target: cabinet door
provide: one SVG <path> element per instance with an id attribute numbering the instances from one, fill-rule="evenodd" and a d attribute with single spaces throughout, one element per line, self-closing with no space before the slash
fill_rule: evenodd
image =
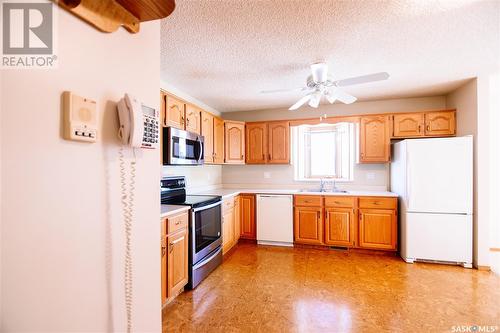
<path id="1" fill-rule="evenodd" d="M 281 164 L 286 164 L 290 162 L 289 134 L 289 122 L 272 122 L 268 123 L 268 148 L 269 154 L 268 159 L 268 163 Z"/>
<path id="2" fill-rule="evenodd" d="M 182 230 L 167 237 L 167 247 L 168 255 L 167 253 L 168 281 L 168 296 L 169 298 L 178 294 L 188 282 L 188 248 L 187 229 L 182 229 Z"/>
<path id="3" fill-rule="evenodd" d="M 162 304 L 166 303 L 167 295 L 167 250 L 166 248 L 167 240 L 165 236 L 161 238 L 161 296 Z"/>
<path id="4" fill-rule="evenodd" d="M 165 125 L 165 126 L 169 126 L 185 130 L 185 104 L 180 100 L 168 95 L 166 95 Z"/>
<path id="5" fill-rule="evenodd" d="M 265 164 L 267 160 L 267 123 L 246 123 L 246 164 Z"/>
<path id="6" fill-rule="evenodd" d="M 241 238 L 250 239 L 256 239 L 256 235 L 255 212 L 255 195 L 240 195 L 241 225 Z"/>
<path id="7" fill-rule="evenodd" d="M 214 163 L 217 164 L 223 164 L 224 160 L 224 121 L 218 117 L 214 117 L 214 147 L 213 151 L 214 157 Z"/>
<path id="8" fill-rule="evenodd" d="M 359 246 L 363 248 L 373 249 L 396 250 L 397 240 L 397 225 L 396 210 L 359 209 Z"/>
<path id="9" fill-rule="evenodd" d="M 361 122 L 360 131 L 360 162 L 365 163 L 381 163 L 390 161 L 390 135 L 389 116 L 362 116 L 360 122 Z"/>
<path id="10" fill-rule="evenodd" d="M 403 138 L 410 137 L 418 137 L 424 135 L 424 113 L 412 113 L 410 114 L 395 114 L 393 117 L 393 137 L 399 137 Z"/>
<path id="11" fill-rule="evenodd" d="M 295 207 L 294 222 L 294 238 L 296 243 L 319 245 L 323 244 L 323 224 L 322 207 Z"/>
<path id="12" fill-rule="evenodd" d="M 213 157 L 214 149 L 214 119 L 213 115 L 207 112 L 203 111 L 202 110 L 201 129 L 201 133 L 204 137 L 204 159 L 205 163 L 210 164 L 214 163 L 214 155 Z"/>
<path id="13" fill-rule="evenodd" d="M 194 106 L 189 104 L 186 104 L 185 115 L 185 128 L 186 130 L 194 133 L 201 134 L 201 110 Z"/>
<path id="14" fill-rule="evenodd" d="M 226 121 L 225 124 L 225 163 L 232 164 L 244 164 L 245 160 L 245 124 L 240 122 L 236 122 Z"/>
<path id="15" fill-rule="evenodd" d="M 325 217 L 326 221 L 325 226 L 325 244 L 336 246 L 354 246 L 354 238 L 353 236 L 354 232 L 353 228 L 354 214 L 354 210 L 351 208 L 327 208 L 325 211 Z"/>
<path id="16" fill-rule="evenodd" d="M 234 240 L 235 244 L 237 243 L 240 237 L 241 233 L 241 220 L 240 201 L 240 197 L 236 196 L 234 200 Z"/>
<path id="17" fill-rule="evenodd" d="M 438 112 L 431 112 L 425 113 L 425 136 L 447 136 L 456 134 L 456 128 L 455 111 L 440 111 Z"/>
<path id="18" fill-rule="evenodd" d="M 227 210 L 226 210 L 223 215 L 222 228 L 222 241 L 223 251 L 224 255 L 228 251 L 230 250 L 233 245 L 234 241 L 234 209 L 232 208 Z"/>

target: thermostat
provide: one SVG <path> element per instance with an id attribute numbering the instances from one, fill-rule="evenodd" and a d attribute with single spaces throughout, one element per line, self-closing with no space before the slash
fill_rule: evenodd
<path id="1" fill-rule="evenodd" d="M 97 136 L 97 120 L 96 101 L 83 97 L 79 96 L 68 91 L 63 92 L 64 132 L 64 139 L 71 140 L 89 142 L 96 142 Z"/>

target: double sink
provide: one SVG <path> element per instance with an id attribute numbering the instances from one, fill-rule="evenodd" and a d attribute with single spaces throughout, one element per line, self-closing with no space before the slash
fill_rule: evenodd
<path id="1" fill-rule="evenodd" d="M 330 190 L 318 188 L 316 189 L 302 189 L 298 191 L 302 193 L 306 192 L 325 193 L 348 193 L 348 191 L 344 190 L 336 189 L 332 189 Z"/>

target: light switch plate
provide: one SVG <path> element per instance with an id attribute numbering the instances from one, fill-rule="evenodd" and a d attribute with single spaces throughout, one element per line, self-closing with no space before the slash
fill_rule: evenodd
<path id="1" fill-rule="evenodd" d="M 76 95 L 69 91 L 65 91 L 63 94 L 64 132 L 64 139 L 71 140 L 89 142 L 96 142 L 97 136 L 97 116 L 96 103 L 94 100 Z"/>
<path id="2" fill-rule="evenodd" d="M 369 180 L 374 180 L 375 178 L 375 173 L 371 172 L 368 172 L 366 175 L 366 179 Z"/>

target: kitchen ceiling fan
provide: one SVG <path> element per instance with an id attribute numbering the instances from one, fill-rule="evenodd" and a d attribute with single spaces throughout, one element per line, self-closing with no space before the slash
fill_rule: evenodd
<path id="1" fill-rule="evenodd" d="M 310 65 L 312 74 L 307 78 L 306 87 L 302 87 L 293 89 L 284 89 L 263 91 L 260 93 L 274 93 L 294 91 L 302 91 L 307 93 L 288 109 L 291 110 L 296 110 L 306 103 L 312 107 L 317 108 L 323 96 L 331 103 L 333 103 L 337 100 L 343 103 L 348 104 L 355 102 L 357 98 L 341 90 L 340 87 L 385 80 L 389 78 L 389 74 L 385 72 L 381 72 L 334 81 L 332 79 L 328 74 L 328 64 L 322 62 L 318 63 L 314 63 Z"/>

